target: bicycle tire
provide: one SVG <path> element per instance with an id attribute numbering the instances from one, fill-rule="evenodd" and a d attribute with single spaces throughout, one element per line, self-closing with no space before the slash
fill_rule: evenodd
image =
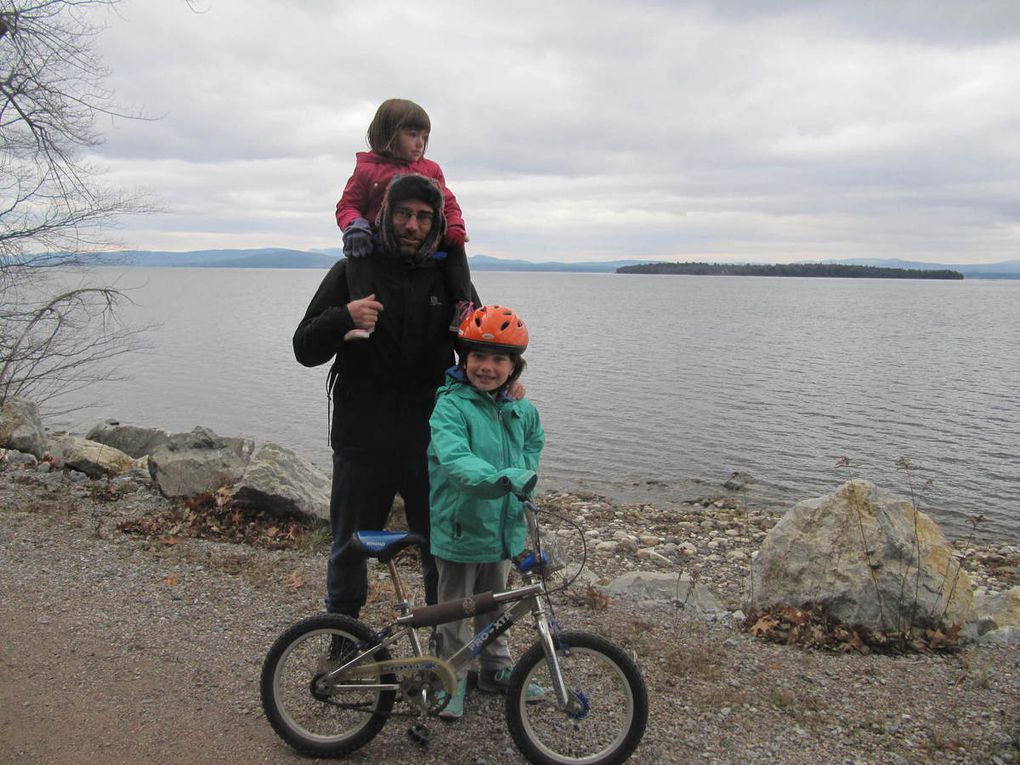
<path id="1" fill-rule="evenodd" d="M 394 704 L 396 692 L 375 690 L 331 692 L 315 686 L 316 679 L 329 669 L 375 640 L 373 631 L 360 621 L 347 616 L 327 613 L 307 618 L 293 625 L 277 638 L 264 661 L 260 686 L 263 709 L 275 732 L 294 749 L 304 754 L 321 757 L 342 757 L 363 746 L 375 737 L 386 722 Z M 380 647 L 373 655 L 375 662 L 391 658 L 388 649 Z M 373 681 L 388 683 L 394 682 L 392 675 L 382 675 Z"/>
<path id="2" fill-rule="evenodd" d="M 636 665 L 622 649 L 600 636 L 582 632 L 565 632 L 556 637 L 556 654 L 567 690 L 582 706 L 582 712 L 571 714 L 560 708 L 551 683 L 549 666 L 542 644 L 537 642 L 518 661 L 509 681 L 506 703 L 507 724 L 515 744 L 528 761 L 537 765 L 616 765 L 628 759 L 641 741 L 647 724 L 648 700 L 646 685 Z M 540 702 L 527 701 L 529 684 L 539 685 L 545 692 Z"/>

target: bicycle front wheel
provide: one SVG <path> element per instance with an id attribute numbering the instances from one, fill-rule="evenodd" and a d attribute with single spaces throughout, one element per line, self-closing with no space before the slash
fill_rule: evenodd
<path id="1" fill-rule="evenodd" d="M 340 676 L 331 683 L 325 674 L 370 647 L 375 640 L 372 630 L 355 619 L 337 614 L 321 614 L 303 620 L 292 626 L 275 641 L 264 662 L 261 678 L 261 694 L 264 711 L 277 734 L 299 752 L 317 757 L 338 757 L 348 754 L 374 738 L 386 722 L 395 700 L 395 692 L 359 686 L 394 682 L 392 675 L 367 675 L 363 672 L 355 678 Z M 391 658 L 387 649 L 381 647 L 371 655 L 375 662 Z"/>
<path id="2" fill-rule="evenodd" d="M 576 701 L 576 709 L 569 711 L 562 708 L 555 696 L 548 661 L 541 643 L 535 644 L 517 663 L 509 682 L 506 705 L 508 727 L 517 747 L 531 763 L 546 765 L 611 765 L 624 762 L 639 744 L 647 724 L 648 702 L 646 686 L 638 668 L 622 649 L 600 636 L 581 632 L 566 632 L 555 638 L 557 661 L 569 696 Z M 540 701 L 535 701 L 536 690 L 531 688 L 531 704 L 528 698 L 530 685 L 540 686 L 544 692 Z"/>

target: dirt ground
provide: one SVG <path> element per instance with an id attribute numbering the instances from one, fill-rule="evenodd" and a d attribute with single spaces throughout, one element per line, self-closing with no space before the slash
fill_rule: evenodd
<path id="1" fill-rule="evenodd" d="M 145 536 L 117 529 L 125 521 L 145 521 L 167 510 L 167 502 L 144 488 L 121 495 L 96 482 L 71 483 L 61 477 L 0 470 L 0 763 L 307 763 L 278 739 L 262 714 L 257 683 L 262 662 L 275 637 L 297 619 L 320 611 L 325 557 L 323 548 L 271 550 L 251 545 L 163 535 Z M 732 622 L 679 621 L 675 612 L 612 601 L 604 611 L 564 604 L 559 612 L 567 627 L 608 634 L 634 655 L 648 684 L 651 701 L 649 727 L 632 763 L 768 763 L 806 765 L 842 763 L 1020 763 L 1020 648 L 973 646 L 950 656 L 899 656 L 837 654 L 757 641 Z M 407 719 L 393 718 L 377 738 L 345 762 L 492 765 L 523 762 L 507 733 L 499 697 L 470 695 L 465 718 L 453 724 L 431 722 L 433 743 L 424 751 L 407 742 Z M 390 618 L 382 581 L 374 574 L 373 591 L 381 596 L 367 606 L 367 620 L 379 624 Z M 514 628 L 516 651 L 530 641 L 526 630 Z M 607 508 L 606 515 L 626 519 L 630 514 Z"/>

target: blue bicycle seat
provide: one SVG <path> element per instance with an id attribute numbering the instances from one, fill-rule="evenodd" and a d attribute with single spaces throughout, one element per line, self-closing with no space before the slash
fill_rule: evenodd
<path id="1" fill-rule="evenodd" d="M 388 561 L 404 549 L 411 546 L 428 544 L 424 537 L 415 533 L 402 531 L 383 531 L 367 530 L 355 532 L 339 552 L 340 559 L 375 558 L 384 562 Z"/>

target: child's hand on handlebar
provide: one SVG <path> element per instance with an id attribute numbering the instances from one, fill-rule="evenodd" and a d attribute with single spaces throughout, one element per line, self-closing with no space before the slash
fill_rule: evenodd
<path id="1" fill-rule="evenodd" d="M 499 480 L 500 485 L 506 487 L 508 493 L 513 493 L 516 498 L 523 503 L 530 501 L 532 495 L 525 493 L 521 493 L 513 490 L 511 480 L 506 476 L 502 476 Z"/>

